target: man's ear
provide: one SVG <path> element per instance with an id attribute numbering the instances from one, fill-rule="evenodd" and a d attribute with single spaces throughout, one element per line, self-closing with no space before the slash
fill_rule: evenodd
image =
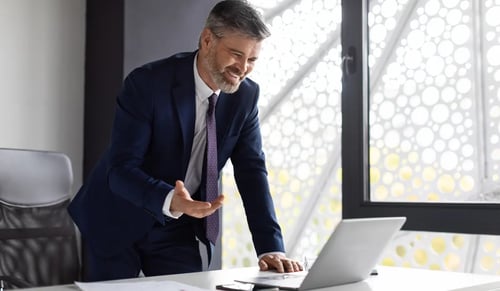
<path id="1" fill-rule="evenodd" d="M 212 41 L 213 34 L 212 33 L 208 28 L 204 28 L 202 31 L 200 38 L 200 48 L 205 49 L 209 46 Z"/>

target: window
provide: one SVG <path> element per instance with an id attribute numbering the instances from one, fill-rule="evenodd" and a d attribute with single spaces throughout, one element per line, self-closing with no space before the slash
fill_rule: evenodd
<path id="1" fill-rule="evenodd" d="M 499 198 L 499 129 L 500 88 L 497 83 L 500 79 L 499 32 L 500 1 L 444 0 L 431 0 L 423 1 L 409 0 L 367 1 L 357 0 L 344 3 L 343 42 L 346 69 L 350 69 L 343 79 L 343 197 L 344 213 L 346 217 L 397 215 L 409 217 L 405 229 L 470 233 L 499 234 L 500 230 L 495 224 L 500 212 Z"/>

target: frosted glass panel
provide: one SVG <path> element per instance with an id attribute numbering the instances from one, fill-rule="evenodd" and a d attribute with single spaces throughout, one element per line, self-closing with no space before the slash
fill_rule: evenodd
<path id="1" fill-rule="evenodd" d="M 370 176 L 372 201 L 424 202 L 497 202 L 500 198 L 500 129 L 499 125 L 500 111 L 500 52 L 500 33 L 498 22 L 500 15 L 500 1 L 410 0 L 371 0 L 369 13 L 370 123 Z"/>

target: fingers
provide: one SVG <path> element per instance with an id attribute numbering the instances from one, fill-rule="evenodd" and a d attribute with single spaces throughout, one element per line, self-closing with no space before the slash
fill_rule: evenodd
<path id="1" fill-rule="evenodd" d="M 215 200 L 211 201 L 211 204 L 214 209 L 215 210 L 222 206 L 225 198 L 223 194 L 220 194 Z"/>
<path id="2" fill-rule="evenodd" d="M 275 269 L 276 269 L 276 271 L 280 273 L 284 273 L 285 272 L 284 267 L 282 261 L 280 257 L 275 255 L 270 255 L 270 260 L 268 261 L 271 266 Z"/>
<path id="3" fill-rule="evenodd" d="M 269 270 L 269 266 L 265 261 L 264 259 L 260 259 L 258 263 L 259 267 L 261 271 L 265 271 Z"/>
<path id="4" fill-rule="evenodd" d="M 177 188 L 181 189 L 184 188 L 184 185 L 183 181 L 179 180 L 177 180 L 175 186 L 176 190 Z"/>
<path id="5" fill-rule="evenodd" d="M 171 201 L 170 210 L 173 211 L 181 212 L 188 215 L 200 218 L 200 217 L 204 217 L 204 211 L 210 211 L 211 204 L 207 202 L 198 201 L 194 201 L 191 196 L 188 190 L 184 187 L 184 183 L 177 179 L 175 186 L 173 196 Z"/>
<path id="6" fill-rule="evenodd" d="M 294 260 L 289 260 L 289 265 L 286 266 L 285 269 L 288 272 L 297 272 L 302 271 L 304 270 L 301 264 L 298 262 Z"/>
<path id="7" fill-rule="evenodd" d="M 292 260 L 280 255 L 264 255 L 259 261 L 259 266 L 260 270 L 264 271 L 273 269 L 280 273 L 289 272 L 296 272 L 304 270 L 302 266 L 298 261 Z"/>
<path id="8" fill-rule="evenodd" d="M 186 188 L 185 189 L 183 181 L 177 180 L 175 185 L 174 194 L 175 195 L 174 198 L 178 198 L 182 197 L 183 199 L 192 200 L 190 194 Z"/>
<path id="9" fill-rule="evenodd" d="M 223 205 L 224 197 L 225 196 L 221 195 L 212 202 L 198 201 L 193 200 L 188 190 L 184 187 L 184 183 L 179 180 L 176 182 L 173 196 L 170 207 L 170 211 L 177 211 L 198 218 L 202 218 L 212 214 L 219 208 Z"/>

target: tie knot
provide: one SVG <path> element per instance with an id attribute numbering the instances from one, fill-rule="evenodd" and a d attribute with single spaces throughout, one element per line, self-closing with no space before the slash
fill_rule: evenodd
<path id="1" fill-rule="evenodd" d="M 213 93 L 208 99 L 209 103 L 208 109 L 208 113 L 210 116 L 213 112 L 214 111 L 218 96 L 216 95 L 218 94 Z"/>

